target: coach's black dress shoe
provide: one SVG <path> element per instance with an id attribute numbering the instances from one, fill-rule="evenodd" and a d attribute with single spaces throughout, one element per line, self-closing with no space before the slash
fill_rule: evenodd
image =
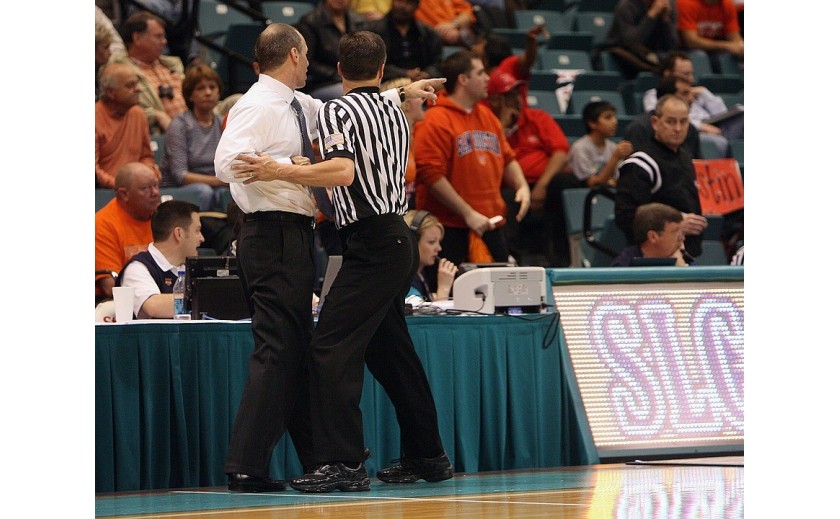
<path id="1" fill-rule="evenodd" d="M 279 480 L 273 480 L 267 477 L 259 477 L 238 473 L 228 475 L 229 480 L 228 489 L 233 492 L 277 492 L 286 490 L 286 482 Z"/>

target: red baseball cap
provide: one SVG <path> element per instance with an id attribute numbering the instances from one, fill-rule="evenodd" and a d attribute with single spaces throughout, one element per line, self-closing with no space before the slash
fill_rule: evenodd
<path id="1" fill-rule="evenodd" d="M 522 80 L 518 80 L 512 75 L 506 72 L 495 70 L 490 75 L 488 86 L 488 95 L 503 94 L 510 92 L 513 89 L 525 84 L 527 83 Z"/>

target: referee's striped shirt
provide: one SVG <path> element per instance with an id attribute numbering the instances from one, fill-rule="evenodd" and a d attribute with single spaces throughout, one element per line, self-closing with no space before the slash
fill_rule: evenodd
<path id="1" fill-rule="evenodd" d="M 356 88 L 341 97 L 328 101 L 319 110 L 317 123 L 321 150 L 325 159 L 336 157 L 346 157 L 354 160 L 355 168 L 354 180 L 350 186 L 338 186 L 333 188 L 333 199 L 337 227 L 342 227 L 370 216 L 392 213 L 403 215 L 407 209 L 405 189 L 405 178 L 410 138 L 409 124 L 401 108 L 391 100 L 381 95 L 376 86 Z"/>

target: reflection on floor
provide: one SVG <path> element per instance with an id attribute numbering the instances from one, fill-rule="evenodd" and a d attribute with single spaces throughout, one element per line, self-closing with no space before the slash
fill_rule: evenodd
<path id="1" fill-rule="evenodd" d="M 525 471 L 461 474 L 448 481 L 433 484 L 424 482 L 408 485 L 386 485 L 372 478 L 371 492 L 357 493 L 303 494 L 292 490 L 271 494 L 234 494 L 221 487 L 138 493 L 102 494 L 96 496 L 96 517 L 141 517 L 263 518 L 305 519 L 339 516 L 344 519 L 463 517 L 514 519 L 528 517 L 564 518 L 581 517 L 642 517 L 646 518 L 717 517 L 735 518 L 744 516 L 744 478 L 743 456 L 674 460 Z"/>

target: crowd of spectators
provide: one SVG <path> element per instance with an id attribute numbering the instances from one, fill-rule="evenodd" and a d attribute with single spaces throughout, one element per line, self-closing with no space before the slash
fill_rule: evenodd
<path id="1" fill-rule="evenodd" d="M 743 3 L 733 4 L 732 0 L 617 0 L 606 42 L 598 51 L 614 54 L 621 64 L 623 77 L 631 82 L 641 72 L 654 72 L 663 80 L 643 95 L 643 109 L 626 132 L 616 130 L 616 108 L 607 102 L 594 102 L 580 112 L 586 135 L 567 135 L 561 124 L 540 107 L 529 105 L 528 83 L 538 57 L 540 41 L 549 35 L 541 23 L 527 30 L 524 48 L 515 49 L 498 28 L 514 28 L 514 8 L 546 9 L 546 1 L 486 2 L 455 0 L 320 0 L 294 24 L 308 43 L 308 73 L 304 92 L 325 101 L 343 94 L 336 68 L 338 40 L 345 34 L 365 29 L 380 33 L 388 47 L 383 83 L 398 85 L 431 77 L 448 78 L 436 105 L 403 104 L 412 124 L 409 207 L 431 211 L 444 229 L 441 253 L 456 263 L 469 260 L 511 261 L 556 266 L 568 266 L 568 251 L 562 221 L 562 189 L 616 183 L 620 166 L 634 152 L 655 144 L 656 101 L 665 95 L 677 95 L 689 108 L 690 127 L 679 145 L 692 158 L 701 158 L 699 139 L 709 139 L 727 154 L 729 139 L 743 139 L 743 116 L 723 126 L 703 122 L 727 109 L 721 98 L 696 82 L 691 59 L 697 53 L 707 53 L 717 74 L 729 58 L 743 66 Z M 224 127 L 224 115 L 240 94 L 226 97 L 224 79 L 205 61 L 194 40 L 180 36 L 179 13 L 161 12 L 152 1 L 147 9 L 118 14 L 107 2 L 97 2 L 95 43 L 96 57 L 96 188 L 114 190 L 116 200 L 97 214 L 97 299 L 109 296 L 113 277 L 106 273 L 119 272 L 125 261 L 151 244 L 151 231 L 134 233 L 136 243 L 118 244 L 99 221 L 118 214 L 133 227 L 149 224 L 155 208 L 145 202 L 166 187 L 200 194 L 199 210 L 227 212 L 226 184 L 216 179 L 212 160 Z M 480 10 L 501 9 L 500 27 L 489 27 Z M 535 260 L 521 244 L 530 240 L 545 257 Z M 100 262 L 100 244 L 110 242 L 109 263 Z M 152 150 L 153 139 L 163 147 L 156 155 Z M 621 221 L 629 236 L 633 222 Z M 142 201 L 143 211 L 131 209 Z"/>

